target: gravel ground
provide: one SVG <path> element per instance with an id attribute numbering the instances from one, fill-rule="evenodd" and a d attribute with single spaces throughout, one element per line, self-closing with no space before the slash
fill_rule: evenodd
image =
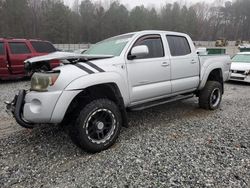
<path id="1" fill-rule="evenodd" d="M 129 113 L 129 128 L 124 128 L 116 144 L 110 149 L 98 154 L 89 154 L 82 151 L 74 145 L 60 126 L 43 126 L 30 131 L 20 127 L 5 113 L 3 101 L 12 99 L 15 90 L 22 88 L 27 88 L 29 84 L 26 80 L 19 82 L 0 83 L 0 114 L 1 118 L 0 127 L 0 187 L 171 187 L 250 187 L 250 85 L 234 83 L 226 83 L 225 88 L 225 95 L 220 109 L 216 111 L 206 111 L 198 108 L 197 99 L 193 99 L 157 107 L 139 112 Z"/>

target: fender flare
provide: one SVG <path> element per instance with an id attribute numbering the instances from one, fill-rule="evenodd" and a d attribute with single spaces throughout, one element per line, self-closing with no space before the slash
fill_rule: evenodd
<path id="1" fill-rule="evenodd" d="M 63 119 L 67 112 L 71 104 L 78 95 L 79 94 L 85 90 L 91 87 L 101 85 L 112 85 L 115 87 L 111 87 L 114 93 L 117 98 L 118 102 L 117 104 L 121 112 L 124 127 L 128 127 L 128 122 L 126 109 L 126 105 L 129 101 L 129 95 L 127 91 L 125 79 L 123 79 L 118 75 L 120 74 L 112 73 L 102 73 L 98 74 L 94 74 L 78 78 L 73 81 L 65 88 L 56 105 L 54 109 L 53 114 L 51 118 L 51 123 L 60 123 Z M 65 100 L 66 102 L 67 100 L 66 105 L 65 104 Z"/>
<path id="2" fill-rule="evenodd" d="M 200 82 L 200 86 L 199 84 L 198 90 L 200 90 L 204 88 L 206 83 L 207 83 L 208 78 L 211 72 L 217 69 L 220 69 L 222 74 L 223 70 L 223 68 L 222 63 L 213 63 L 205 67 L 201 70 Z M 221 75 L 222 77 L 224 76 L 222 75 Z"/>

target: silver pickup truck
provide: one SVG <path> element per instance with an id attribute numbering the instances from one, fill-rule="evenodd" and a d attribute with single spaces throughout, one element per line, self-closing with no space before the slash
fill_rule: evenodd
<path id="1" fill-rule="evenodd" d="M 67 123 L 72 138 L 81 148 L 89 152 L 99 152 L 108 148 L 116 141 L 122 126 L 127 126 L 127 110 L 135 111 L 178 100 L 186 99 L 194 96 L 199 97 L 199 107 L 213 111 L 219 107 L 224 91 L 223 83 L 229 79 L 231 62 L 229 55 L 206 55 L 206 49 L 196 50 L 192 40 L 188 35 L 182 33 L 163 31 L 142 31 L 122 35 L 107 39 L 94 45 L 83 54 L 77 54 L 58 52 L 43 56 L 30 59 L 26 61 L 26 68 L 31 69 L 39 63 L 55 59 L 62 60 L 69 60 L 69 64 L 58 67 L 48 72 L 35 72 L 31 79 L 31 87 L 29 91 L 21 90 L 12 102 L 7 102 L 7 108 L 12 111 L 17 122 L 23 127 L 30 128 L 40 124 L 50 124 Z"/>

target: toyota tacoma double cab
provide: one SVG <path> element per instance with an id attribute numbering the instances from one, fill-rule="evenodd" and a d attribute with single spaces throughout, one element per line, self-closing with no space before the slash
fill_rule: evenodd
<path id="1" fill-rule="evenodd" d="M 25 66 L 24 61 L 27 59 L 34 57 L 48 54 L 57 51 L 56 49 L 50 42 L 46 41 L 31 39 L 24 39 L 4 38 L 0 38 L 0 80 L 5 80 L 21 78 L 26 76 L 30 76 L 26 70 L 25 72 Z M 37 69 L 38 68 L 45 70 L 49 70 L 56 67 L 60 65 L 60 62 L 58 60 L 54 60 L 50 62 L 45 62 L 40 66 L 37 65 Z"/>
<path id="2" fill-rule="evenodd" d="M 34 73 L 31 80 L 31 86 L 29 90 L 20 90 L 12 102 L 7 102 L 7 108 L 13 113 L 17 123 L 24 127 L 29 128 L 42 124 L 57 124 L 66 122 L 72 139 L 83 149 L 89 152 L 99 152 L 108 148 L 116 141 L 122 126 L 128 127 L 127 110 L 135 111 L 174 101 L 190 98 L 195 96 L 199 98 L 199 106 L 204 109 L 213 110 L 217 109 L 220 105 L 224 91 L 224 82 L 229 79 L 231 62 L 229 55 L 206 55 L 206 49 L 196 49 L 190 37 L 182 33 L 163 31 L 141 31 L 139 32 L 125 34 L 107 39 L 94 45 L 83 54 L 77 54 L 58 52 L 43 56 L 32 58 L 26 61 L 27 67 L 31 67 L 40 62 L 57 59 L 70 61 L 70 63 L 56 68 L 51 71 Z"/>

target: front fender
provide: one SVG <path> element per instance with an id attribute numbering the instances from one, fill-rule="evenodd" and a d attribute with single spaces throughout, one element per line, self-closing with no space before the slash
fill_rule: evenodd
<path id="1" fill-rule="evenodd" d="M 71 82 L 65 89 L 67 91 L 78 90 L 82 90 L 89 87 L 102 84 L 111 83 L 115 83 L 118 87 L 123 98 L 125 106 L 127 106 L 129 103 L 129 95 L 127 85 L 128 87 L 127 81 L 126 83 L 126 78 L 123 77 L 117 73 L 113 72 L 103 72 L 105 73 L 92 74 L 85 76 L 79 78 Z"/>
<path id="2" fill-rule="evenodd" d="M 54 108 L 53 111 L 50 121 L 50 123 L 61 123 L 64 117 L 69 106 L 72 101 L 81 91 L 82 90 L 78 90 L 74 91 L 63 91 L 59 98 L 58 99 Z"/>

